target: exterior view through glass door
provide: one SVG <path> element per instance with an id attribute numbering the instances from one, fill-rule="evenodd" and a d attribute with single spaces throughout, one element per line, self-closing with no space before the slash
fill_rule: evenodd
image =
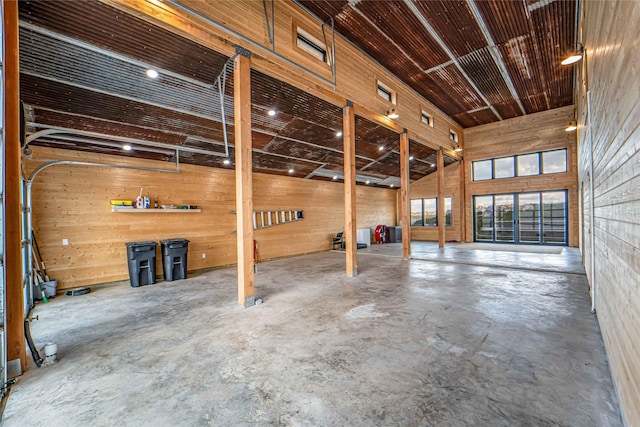
<path id="1" fill-rule="evenodd" d="M 567 244 L 567 191 L 559 191 L 473 196 L 474 216 L 474 241 L 531 244 Z"/>

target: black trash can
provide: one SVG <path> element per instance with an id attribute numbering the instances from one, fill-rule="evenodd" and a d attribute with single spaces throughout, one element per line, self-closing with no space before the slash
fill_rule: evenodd
<path id="1" fill-rule="evenodd" d="M 131 286 L 136 287 L 143 285 L 154 284 L 156 281 L 156 253 L 157 243 L 152 241 L 143 241 L 141 242 L 130 242 L 126 243 L 127 251 L 128 266 Z"/>
<path id="2" fill-rule="evenodd" d="M 161 245 L 163 272 L 164 281 L 171 281 L 175 280 L 186 279 L 187 275 L 187 257 L 189 240 L 178 238 L 176 239 L 168 239 L 160 241 Z"/>

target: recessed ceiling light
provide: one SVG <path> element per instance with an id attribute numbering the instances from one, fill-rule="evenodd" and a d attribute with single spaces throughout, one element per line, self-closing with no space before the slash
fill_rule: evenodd
<path id="1" fill-rule="evenodd" d="M 294 169 L 289 169 L 289 174 L 292 174 L 296 171 Z"/>
<path id="2" fill-rule="evenodd" d="M 414 160 L 414 156 L 410 156 L 409 159 L 410 161 Z"/>
<path id="3" fill-rule="evenodd" d="M 379 151 L 383 151 L 385 147 L 384 146 L 380 146 L 379 149 Z"/>
<path id="4" fill-rule="evenodd" d="M 122 149 L 126 151 L 130 151 L 132 150 L 132 146 L 128 144 L 126 144 L 122 146 Z"/>
<path id="5" fill-rule="evenodd" d="M 391 184 L 390 187 L 393 188 L 394 188 L 394 184 Z"/>
<path id="6" fill-rule="evenodd" d="M 276 110 L 272 110 L 274 109 L 270 110 L 266 113 L 270 116 L 275 116 L 276 114 Z"/>
<path id="7" fill-rule="evenodd" d="M 370 184 L 370 180 L 366 180 L 365 184 Z"/>
<path id="8" fill-rule="evenodd" d="M 159 75 L 159 74 L 156 70 L 152 69 L 147 69 L 146 71 L 146 75 L 150 78 L 154 79 L 158 77 Z"/>
<path id="9" fill-rule="evenodd" d="M 228 165 L 230 164 L 230 160 L 228 159 L 224 159 L 223 164 Z"/>
<path id="10" fill-rule="evenodd" d="M 335 180 L 339 179 L 337 178 L 339 177 L 334 175 L 332 179 Z"/>
<path id="11" fill-rule="evenodd" d="M 434 167 L 436 165 L 432 163 L 429 164 L 430 167 Z"/>
<path id="12" fill-rule="evenodd" d="M 340 137 L 344 134 L 340 131 L 338 131 L 336 134 L 337 137 Z"/>

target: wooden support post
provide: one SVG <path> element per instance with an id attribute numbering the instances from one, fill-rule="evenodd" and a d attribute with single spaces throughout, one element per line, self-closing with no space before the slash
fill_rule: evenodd
<path id="1" fill-rule="evenodd" d="M 346 258 L 346 274 L 352 276 L 358 275 L 357 257 L 356 218 L 356 179 L 355 156 L 355 117 L 353 104 L 349 102 L 344 108 L 343 113 L 343 133 L 344 155 L 344 173 L 345 221 L 344 233 Z"/>
<path id="2" fill-rule="evenodd" d="M 406 131 L 400 134 L 400 172 L 401 184 L 400 195 L 401 201 L 400 214 L 402 226 L 402 253 L 403 259 L 409 259 L 411 255 L 410 221 L 409 196 L 409 141 L 407 132 Z"/>
<path id="3" fill-rule="evenodd" d="M 13 0 L 4 0 L 4 44 L 5 60 L 4 67 L 5 89 L 4 121 L 5 177 L 5 191 L 4 195 L 5 211 L 4 219 L 6 233 L 5 238 L 6 284 L 6 312 L 7 360 L 10 361 L 11 373 L 19 375 L 26 367 L 26 354 L 24 328 L 24 299 L 22 282 L 21 233 L 21 183 L 20 179 L 21 173 L 19 68 L 18 29 L 18 2 Z"/>
<path id="4" fill-rule="evenodd" d="M 466 166 L 464 160 L 459 160 L 459 177 L 460 183 L 459 192 L 460 228 L 460 241 L 465 243 L 466 239 L 466 198 L 465 193 L 466 189 L 465 180 L 465 168 Z"/>
<path id="5" fill-rule="evenodd" d="M 254 260 L 253 237 L 252 146 L 251 119 L 250 52 L 240 48 L 234 63 L 234 110 L 235 144 L 236 198 L 237 238 L 238 292 L 238 301 L 240 305 L 247 307 L 254 304 Z"/>
<path id="6" fill-rule="evenodd" d="M 438 243 L 440 248 L 444 248 L 445 240 L 445 208 L 444 185 L 444 157 L 443 150 L 441 149 L 437 151 L 437 207 L 438 229 Z"/>

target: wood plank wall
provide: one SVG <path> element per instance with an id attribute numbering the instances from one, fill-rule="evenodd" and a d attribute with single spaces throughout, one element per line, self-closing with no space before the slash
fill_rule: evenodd
<path id="1" fill-rule="evenodd" d="M 473 225 L 472 201 L 474 195 L 509 193 L 533 191 L 568 190 L 568 242 L 570 246 L 578 246 L 578 194 L 576 133 L 564 131 L 569 122 L 573 120 L 574 106 L 568 106 L 535 114 L 471 128 L 465 130 L 466 143 L 464 152 L 465 166 L 465 208 L 467 213 L 466 222 L 466 241 L 473 242 Z M 568 172 L 562 173 L 524 177 L 506 178 L 475 182 L 471 178 L 472 161 L 526 153 L 550 150 L 566 147 L 568 155 Z"/>
<path id="2" fill-rule="evenodd" d="M 51 167 L 38 175 L 33 186 L 34 229 L 50 276 L 58 280 L 58 290 L 128 279 L 125 241 L 158 240 L 177 237 L 189 239 L 188 269 L 192 270 L 234 264 L 236 259 L 235 215 L 229 213 L 235 209 L 235 187 L 233 170 L 181 165 L 182 173 L 176 174 L 120 169 L 63 165 Z M 255 231 L 261 260 L 331 249 L 331 238 L 344 227 L 343 185 L 337 183 L 254 173 L 254 208 L 258 210 L 304 209 L 305 220 Z M 372 227 L 380 223 L 396 223 L 396 191 L 362 186 L 357 186 L 357 227 Z M 163 203 L 198 205 L 202 213 L 112 213 L 109 204 L 109 199 L 135 199 L 142 186 L 146 195 Z M 171 164 L 73 151 L 33 147 L 34 158 L 61 159 L 164 168 L 171 168 Z M 161 274 L 161 258 L 157 256 L 157 273 Z M 34 162 L 27 162 L 28 171 L 34 168 Z M 61 239 L 69 239 L 69 246 L 63 246 Z"/>
<path id="3" fill-rule="evenodd" d="M 397 110 L 401 117 L 393 121 L 399 130 L 405 128 L 411 133 L 412 139 L 433 147 L 443 146 L 452 149 L 448 131 L 453 130 L 460 136 L 460 144 L 464 147 L 464 133 L 462 128 L 453 120 L 339 35 L 335 36 L 336 66 L 336 87 L 297 68 L 266 51 L 255 47 L 231 34 L 175 8 L 167 3 L 144 0 L 100 0 L 108 4 L 196 41 L 223 54 L 233 55 L 235 44 L 245 47 L 254 53 L 252 57 L 252 67 L 341 106 L 348 100 L 377 114 L 383 116 L 390 104 L 377 95 L 376 80 L 379 79 L 397 92 Z M 308 69 L 327 80 L 332 80 L 330 67 L 295 46 L 295 30 L 299 26 L 318 39 L 323 40 L 321 24 L 289 0 L 275 2 L 275 52 Z M 246 0 L 230 1 L 207 0 L 189 3 L 189 7 L 212 18 L 270 50 L 270 46 L 262 2 Z M 421 109 L 433 114 L 434 126 L 430 127 L 421 122 Z M 331 44 L 331 31 L 325 26 L 326 43 Z"/>
<path id="4" fill-rule="evenodd" d="M 636 2 L 618 1 L 602 2 L 584 2 L 581 29 L 583 43 L 587 53 L 587 59 L 578 64 L 577 92 L 579 151 L 579 181 L 584 190 L 583 205 L 584 221 L 581 247 L 590 284 L 595 287 L 597 315 L 627 426 L 640 426 L 640 176 L 640 57 L 637 52 L 640 38 L 640 8 Z M 591 152 L 593 142 L 593 192 L 590 186 Z M 590 90 L 590 118 L 587 114 L 587 90 Z M 591 238 L 595 243 L 595 256 L 591 255 Z M 595 261 L 595 275 L 591 274 L 591 261 Z M 594 209 L 593 219 L 590 211 L 592 202 Z"/>
<path id="5" fill-rule="evenodd" d="M 446 167 L 444 172 L 445 176 L 445 197 L 452 197 L 452 207 L 453 223 L 451 227 L 445 227 L 445 241 L 462 241 L 461 231 L 460 180 L 460 163 L 456 162 Z M 413 182 L 410 186 L 410 190 L 409 199 L 415 199 L 428 198 L 437 197 L 437 180 L 436 173 L 432 173 L 417 181 Z M 437 227 L 411 227 L 411 239 L 419 241 L 438 241 L 438 231 Z"/>

